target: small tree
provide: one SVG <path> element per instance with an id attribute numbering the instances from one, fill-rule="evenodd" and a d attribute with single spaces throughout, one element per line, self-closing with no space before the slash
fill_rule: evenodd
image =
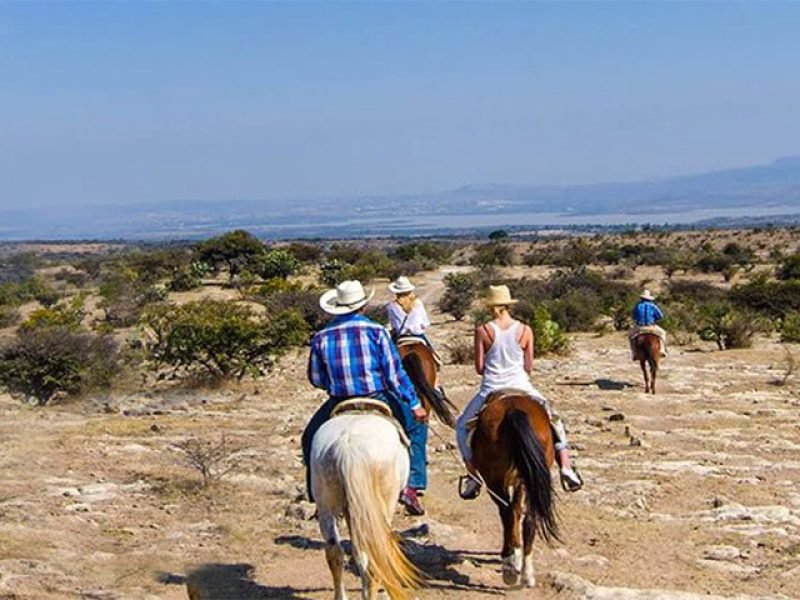
<path id="1" fill-rule="evenodd" d="M 217 270 L 224 265 L 228 270 L 230 282 L 244 268 L 248 266 L 255 258 L 264 254 L 265 250 L 263 243 L 247 231 L 241 230 L 236 230 L 200 243 L 194 251 L 197 259 L 210 265 Z"/>
<path id="2" fill-rule="evenodd" d="M 457 320 L 462 320 L 472 304 L 475 294 L 475 285 L 473 279 L 468 274 L 458 273 L 449 273 L 444 280 L 446 288 L 439 302 L 439 307 L 441 311 L 451 314 Z"/>
<path id="3" fill-rule="evenodd" d="M 162 304 L 150 306 L 143 316 L 143 322 L 149 331 L 151 339 L 145 344 L 146 355 L 155 369 L 168 368 L 173 376 L 203 373 L 213 379 L 241 378 L 247 374 L 254 376 L 262 374 L 271 369 L 275 358 L 291 346 L 305 343 L 308 338 L 308 325 L 297 311 L 285 311 L 268 320 L 256 316 L 249 306 L 227 301 L 194 301 L 181 306 Z"/>

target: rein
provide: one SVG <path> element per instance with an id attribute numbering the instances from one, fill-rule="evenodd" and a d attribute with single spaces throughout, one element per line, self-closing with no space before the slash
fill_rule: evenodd
<path id="1" fill-rule="evenodd" d="M 506 508 L 510 507 L 510 505 L 506 500 L 495 493 L 491 489 L 486 483 L 480 472 L 476 470 L 476 476 L 468 472 L 467 476 L 482 485 L 489 495 Z M 429 432 L 431 433 L 441 441 L 444 442 L 444 447 L 446 448 L 454 462 L 460 466 L 463 461 L 457 456 L 449 444 L 437 431 L 432 428 L 429 428 Z"/>

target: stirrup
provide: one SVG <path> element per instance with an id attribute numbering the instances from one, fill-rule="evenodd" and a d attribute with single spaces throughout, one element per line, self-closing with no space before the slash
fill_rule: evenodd
<path id="1" fill-rule="evenodd" d="M 577 481 L 573 480 L 563 473 L 562 469 L 559 469 L 560 482 L 563 490 L 566 492 L 574 492 L 580 490 L 584 484 L 583 480 L 576 467 L 572 466 L 572 471 L 577 479 Z"/>
<path id="2" fill-rule="evenodd" d="M 480 482 L 471 475 L 466 475 L 459 478 L 459 496 L 465 500 L 475 500 L 480 494 L 482 486 Z M 470 481 L 474 487 L 471 489 L 468 488 Z"/>

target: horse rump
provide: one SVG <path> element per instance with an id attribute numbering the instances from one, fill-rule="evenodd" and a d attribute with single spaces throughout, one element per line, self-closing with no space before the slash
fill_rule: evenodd
<path id="1" fill-rule="evenodd" d="M 454 413 L 457 409 L 447 397 L 441 392 L 435 389 L 427 379 L 421 357 L 417 354 L 413 352 L 403 357 L 402 362 L 403 366 L 415 386 L 429 402 L 432 410 L 440 420 L 451 428 L 455 428 L 456 422 L 456 418 Z"/>
<path id="2" fill-rule="evenodd" d="M 544 449 L 535 434 L 527 413 L 522 410 L 515 408 L 508 412 L 503 422 L 503 436 L 508 440 L 514 466 L 525 488 L 529 512 L 533 518 L 534 526 L 548 543 L 559 539 L 557 519 L 555 511 L 553 485 Z"/>

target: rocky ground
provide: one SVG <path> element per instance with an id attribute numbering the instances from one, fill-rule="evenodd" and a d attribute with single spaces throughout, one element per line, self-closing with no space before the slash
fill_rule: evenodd
<path id="1" fill-rule="evenodd" d="M 575 336 L 570 356 L 537 360 L 533 379 L 557 406 L 568 424 L 586 489 L 558 498 L 563 544 L 535 546 L 538 581 L 535 591 L 507 591 L 500 573 L 500 524 L 495 508 L 485 496 L 470 504 L 457 499 L 456 481 L 461 469 L 452 450 L 453 432 L 435 423 L 430 443 L 430 488 L 424 500 L 429 513 L 423 518 L 396 517 L 414 560 L 429 573 L 428 585 L 417 593 L 418 599 L 511 597 L 548 599 L 643 600 L 711 598 L 800 598 L 800 430 L 795 419 L 800 407 L 800 382 L 794 374 L 784 386 L 774 383 L 784 376 L 785 346 L 761 338 L 752 349 L 718 352 L 710 346 L 674 347 L 663 365 L 656 397 L 642 394 L 639 367 L 629 361 L 623 334 Z M 298 435 L 323 395 L 305 383 L 305 354 L 289 355 L 268 378 L 216 390 L 132 389 L 64 406 L 33 409 L 0 395 L 0 599 L 186 599 L 189 585 L 211 600 L 268 598 L 315 599 L 333 596 L 312 506 L 304 501 Z M 189 439 L 218 444 L 224 434 L 228 472 L 206 488 L 177 445 Z M 469 400 L 479 381 L 470 366 L 448 364 L 441 375 L 447 391 L 459 405 Z M 469 327 L 435 314 L 432 335 L 446 356 L 448 346 L 470 339 Z M 442 273 L 432 276 L 425 298 L 433 301 Z M 351 574 L 348 586 L 356 593 L 358 580 Z"/>

